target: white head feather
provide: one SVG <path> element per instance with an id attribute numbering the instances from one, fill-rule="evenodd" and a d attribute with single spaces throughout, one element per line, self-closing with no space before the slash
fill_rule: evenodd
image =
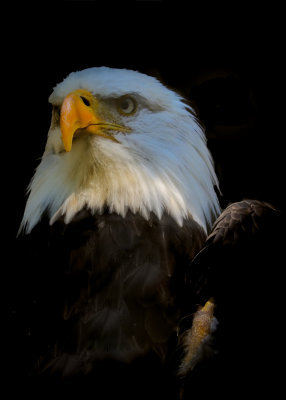
<path id="1" fill-rule="evenodd" d="M 163 212 L 167 212 L 181 225 L 184 219 L 191 215 L 205 230 L 219 214 L 220 208 L 213 186 L 218 184 L 210 154 L 207 148 L 205 136 L 190 107 L 185 104 L 182 97 L 167 88 L 153 77 L 129 70 L 102 67 L 88 69 L 70 74 L 64 81 L 56 86 L 49 99 L 53 106 L 60 106 L 67 94 L 77 89 L 86 89 L 100 99 L 117 98 L 126 94 L 132 95 L 138 101 L 138 109 L 134 115 L 125 117 L 125 125 L 131 128 L 131 133 L 125 134 L 118 132 L 116 135 L 117 143 L 95 134 L 73 142 L 72 151 L 67 153 L 63 151 L 60 128 L 52 123 L 49 131 L 45 152 L 29 187 L 30 193 L 20 229 L 24 229 L 28 234 L 38 222 L 45 211 L 49 213 L 52 224 L 59 216 L 64 215 L 67 224 L 84 205 L 94 212 L 101 211 L 106 205 L 112 211 L 124 216 L 128 209 L 147 218 L 152 211 L 160 218 Z"/>

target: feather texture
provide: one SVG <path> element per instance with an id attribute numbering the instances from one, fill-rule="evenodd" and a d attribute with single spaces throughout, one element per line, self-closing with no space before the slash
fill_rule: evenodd
<path id="1" fill-rule="evenodd" d="M 61 104 L 68 92 L 85 87 L 100 99 L 105 98 L 116 98 L 123 94 L 132 94 L 138 102 L 138 111 L 134 116 L 128 117 L 123 121 L 131 130 L 130 134 L 116 133 L 116 139 L 121 143 L 115 143 L 95 135 L 84 137 L 74 141 L 72 151 L 68 153 L 62 152 L 61 131 L 53 122 L 49 132 L 46 148 L 41 162 L 29 187 L 29 196 L 20 230 L 24 228 L 28 234 L 39 221 L 43 213 L 47 211 L 52 223 L 63 214 L 67 223 L 85 206 L 94 212 L 99 212 L 105 207 L 123 216 L 129 210 L 140 213 L 146 220 L 152 212 L 159 218 L 166 210 L 181 226 L 183 220 L 190 215 L 207 231 L 221 210 L 213 187 L 218 184 L 210 154 L 207 148 L 204 134 L 192 111 L 176 93 L 168 89 L 154 78 L 132 71 L 103 68 L 94 68 L 72 74 L 56 87 L 50 99 L 53 105 Z M 123 118 L 114 114 L 116 118 Z"/>
<path id="2" fill-rule="evenodd" d="M 37 269 L 41 315 L 34 315 L 30 329 L 32 337 L 41 344 L 37 352 L 40 371 L 67 376 L 77 374 L 86 374 L 93 370 L 97 362 L 104 359 L 114 360 L 126 363 L 153 352 L 160 360 L 164 361 L 171 342 L 176 338 L 178 325 L 185 308 L 191 310 L 195 301 L 185 302 L 186 297 L 189 301 L 192 296 L 185 284 L 185 276 L 191 260 L 203 245 L 205 237 L 203 229 L 192 219 L 185 220 L 181 228 L 165 213 L 160 220 L 153 214 L 148 222 L 141 215 L 128 212 L 124 218 L 107 210 L 100 215 L 93 215 L 84 208 L 67 226 L 62 217 L 47 231 L 48 239 L 45 245 L 41 244 L 34 255 L 30 268 Z M 38 226 L 29 239 L 34 246 L 35 242 L 43 240 L 42 226 Z"/>

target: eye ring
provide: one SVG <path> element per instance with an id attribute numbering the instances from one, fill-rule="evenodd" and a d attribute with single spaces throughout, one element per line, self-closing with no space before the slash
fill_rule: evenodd
<path id="1" fill-rule="evenodd" d="M 133 115 L 137 110 L 137 104 L 135 100 L 135 99 L 128 95 L 125 95 L 118 98 L 117 103 L 117 108 L 119 113 L 123 115 L 128 116 Z"/>

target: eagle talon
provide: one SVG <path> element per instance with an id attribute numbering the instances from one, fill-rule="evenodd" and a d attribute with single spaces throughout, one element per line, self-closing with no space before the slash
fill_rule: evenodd
<path id="1" fill-rule="evenodd" d="M 192 326 L 185 334 L 184 339 L 185 354 L 179 370 L 179 375 L 184 375 L 188 372 L 194 369 L 197 364 L 203 357 L 206 351 L 209 347 L 212 336 L 212 334 L 216 329 L 218 322 L 214 314 L 215 302 L 211 299 L 206 302 L 204 306 L 199 308 L 195 314 L 194 314 Z"/>

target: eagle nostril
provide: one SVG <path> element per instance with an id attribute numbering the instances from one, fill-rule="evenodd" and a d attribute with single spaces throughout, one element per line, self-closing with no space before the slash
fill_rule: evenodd
<path id="1" fill-rule="evenodd" d="M 86 106 L 90 106 L 90 101 L 89 103 L 88 99 L 84 98 L 86 97 L 80 96 L 83 102 Z"/>

